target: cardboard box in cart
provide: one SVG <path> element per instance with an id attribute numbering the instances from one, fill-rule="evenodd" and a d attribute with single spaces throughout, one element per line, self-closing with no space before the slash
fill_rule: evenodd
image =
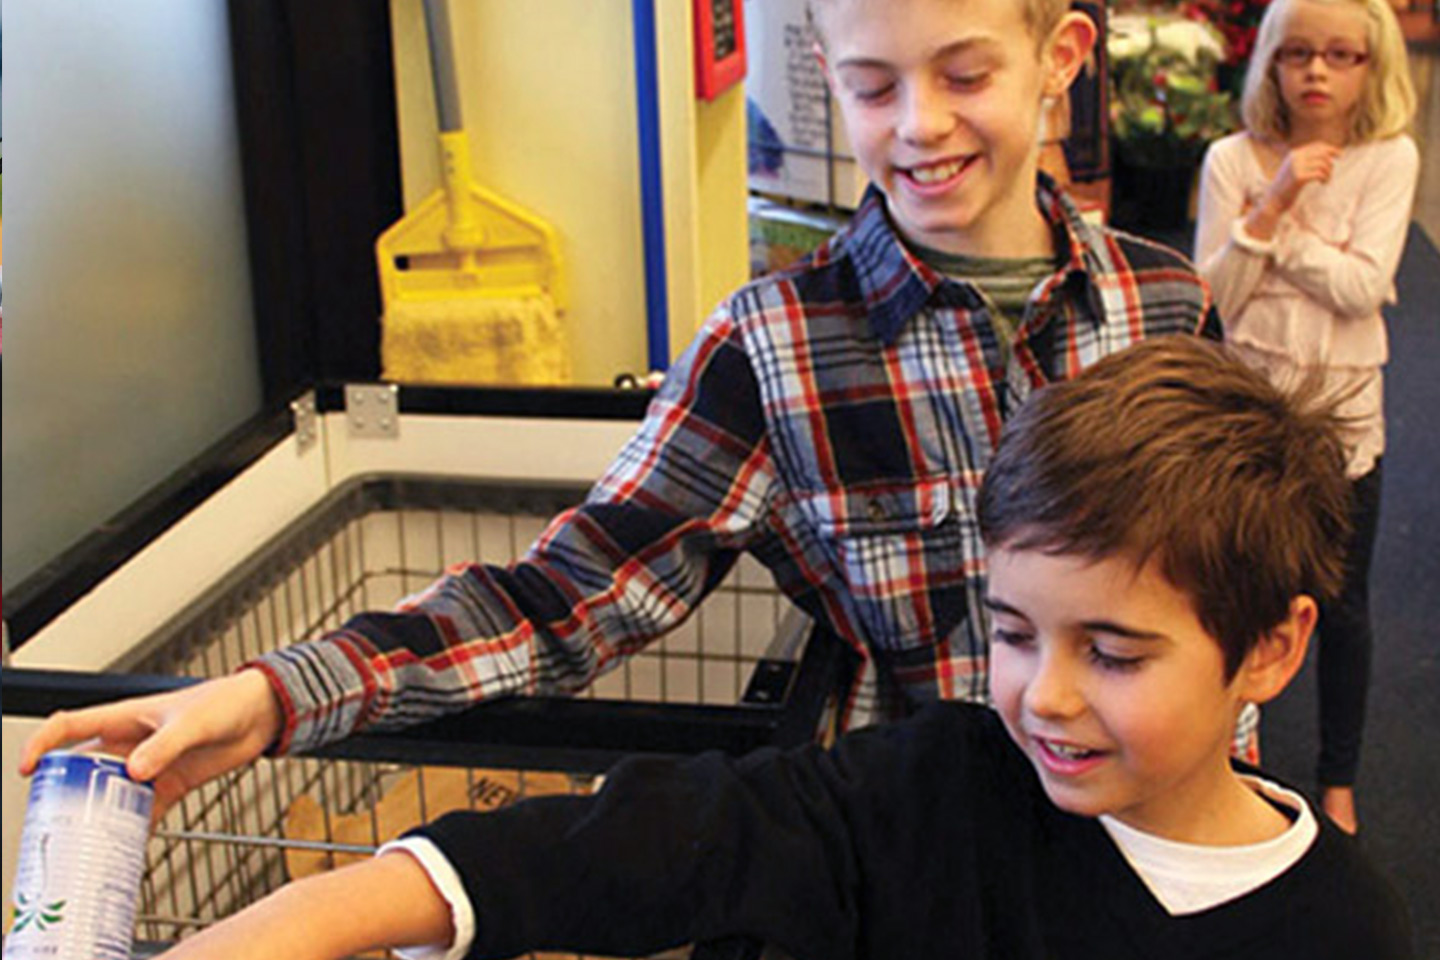
<path id="1" fill-rule="evenodd" d="M 854 209 L 868 181 L 856 164 L 835 103 L 827 89 L 813 50 L 815 39 L 806 17 L 806 0 L 745 0 L 744 17 L 749 60 L 746 87 L 749 136 L 749 189 L 796 200 Z"/>

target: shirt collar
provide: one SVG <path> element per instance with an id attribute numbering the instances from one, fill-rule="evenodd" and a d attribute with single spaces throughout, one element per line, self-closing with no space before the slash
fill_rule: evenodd
<path id="1" fill-rule="evenodd" d="M 844 244 L 855 269 L 862 301 L 876 335 L 888 345 L 898 337 L 906 322 L 938 295 L 942 304 L 972 309 L 982 305 L 977 293 L 965 285 L 949 282 L 908 249 L 890 221 L 883 194 L 872 184 L 868 187 L 851 222 Z M 1080 297 L 1088 296 L 1093 283 L 1090 275 L 1106 271 L 1095 254 L 1091 232 L 1095 229 L 1084 221 L 1074 206 L 1046 174 L 1040 173 L 1036 199 L 1042 214 L 1055 232 L 1061 264 L 1045 293 L 1046 297 L 1064 284 L 1074 284 Z M 1083 311 L 1095 323 L 1101 322 L 1104 314 L 1093 310 Z"/>

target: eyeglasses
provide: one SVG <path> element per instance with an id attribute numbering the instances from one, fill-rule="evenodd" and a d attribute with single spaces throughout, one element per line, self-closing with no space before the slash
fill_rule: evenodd
<path id="1" fill-rule="evenodd" d="M 1334 47 L 1316 51 L 1307 45 L 1298 44 L 1282 46 L 1277 49 L 1274 56 L 1275 62 L 1283 66 L 1294 68 L 1308 67 L 1315 57 L 1320 56 L 1328 67 L 1337 70 L 1347 70 L 1366 62 L 1370 55 L 1366 52 L 1343 47 Z"/>

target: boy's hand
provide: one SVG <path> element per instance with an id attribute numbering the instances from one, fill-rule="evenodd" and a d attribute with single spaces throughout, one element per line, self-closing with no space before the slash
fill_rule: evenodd
<path id="1" fill-rule="evenodd" d="M 1313 142 L 1290 150 L 1282 162 L 1270 187 L 1268 200 L 1275 205 L 1277 212 L 1287 212 L 1294 204 L 1305 184 L 1314 182 L 1327 183 L 1333 171 L 1334 162 L 1341 152 L 1341 148 L 1327 143 Z"/>
<path id="2" fill-rule="evenodd" d="M 454 937 L 449 906 L 430 883 L 428 875 L 415 859 L 403 852 L 392 852 L 371 860 L 291 883 L 233 916 L 189 937 L 157 960 L 339 960 L 374 949 L 413 945 L 450 945 Z"/>
<path id="3" fill-rule="evenodd" d="M 70 712 L 58 712 L 47 719 L 22 749 L 19 772 L 30 776 L 45 752 L 82 741 L 97 740 L 101 750 L 128 758 L 128 770 L 135 779 L 155 781 L 155 819 L 190 790 L 215 777 L 256 759 L 279 734 L 283 720 L 281 707 L 263 672 L 250 669 L 176 691 Z"/>

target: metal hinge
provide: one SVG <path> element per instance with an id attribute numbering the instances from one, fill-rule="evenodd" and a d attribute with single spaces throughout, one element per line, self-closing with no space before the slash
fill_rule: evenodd
<path id="1" fill-rule="evenodd" d="M 319 437 L 319 428 L 315 393 L 311 390 L 290 403 L 290 407 L 293 417 L 293 423 L 298 453 L 302 455 L 315 445 Z"/>
<path id="2" fill-rule="evenodd" d="M 377 438 L 398 438 L 399 432 L 398 401 L 398 386 L 391 384 L 374 385 L 346 385 L 346 416 L 350 437 Z"/>

